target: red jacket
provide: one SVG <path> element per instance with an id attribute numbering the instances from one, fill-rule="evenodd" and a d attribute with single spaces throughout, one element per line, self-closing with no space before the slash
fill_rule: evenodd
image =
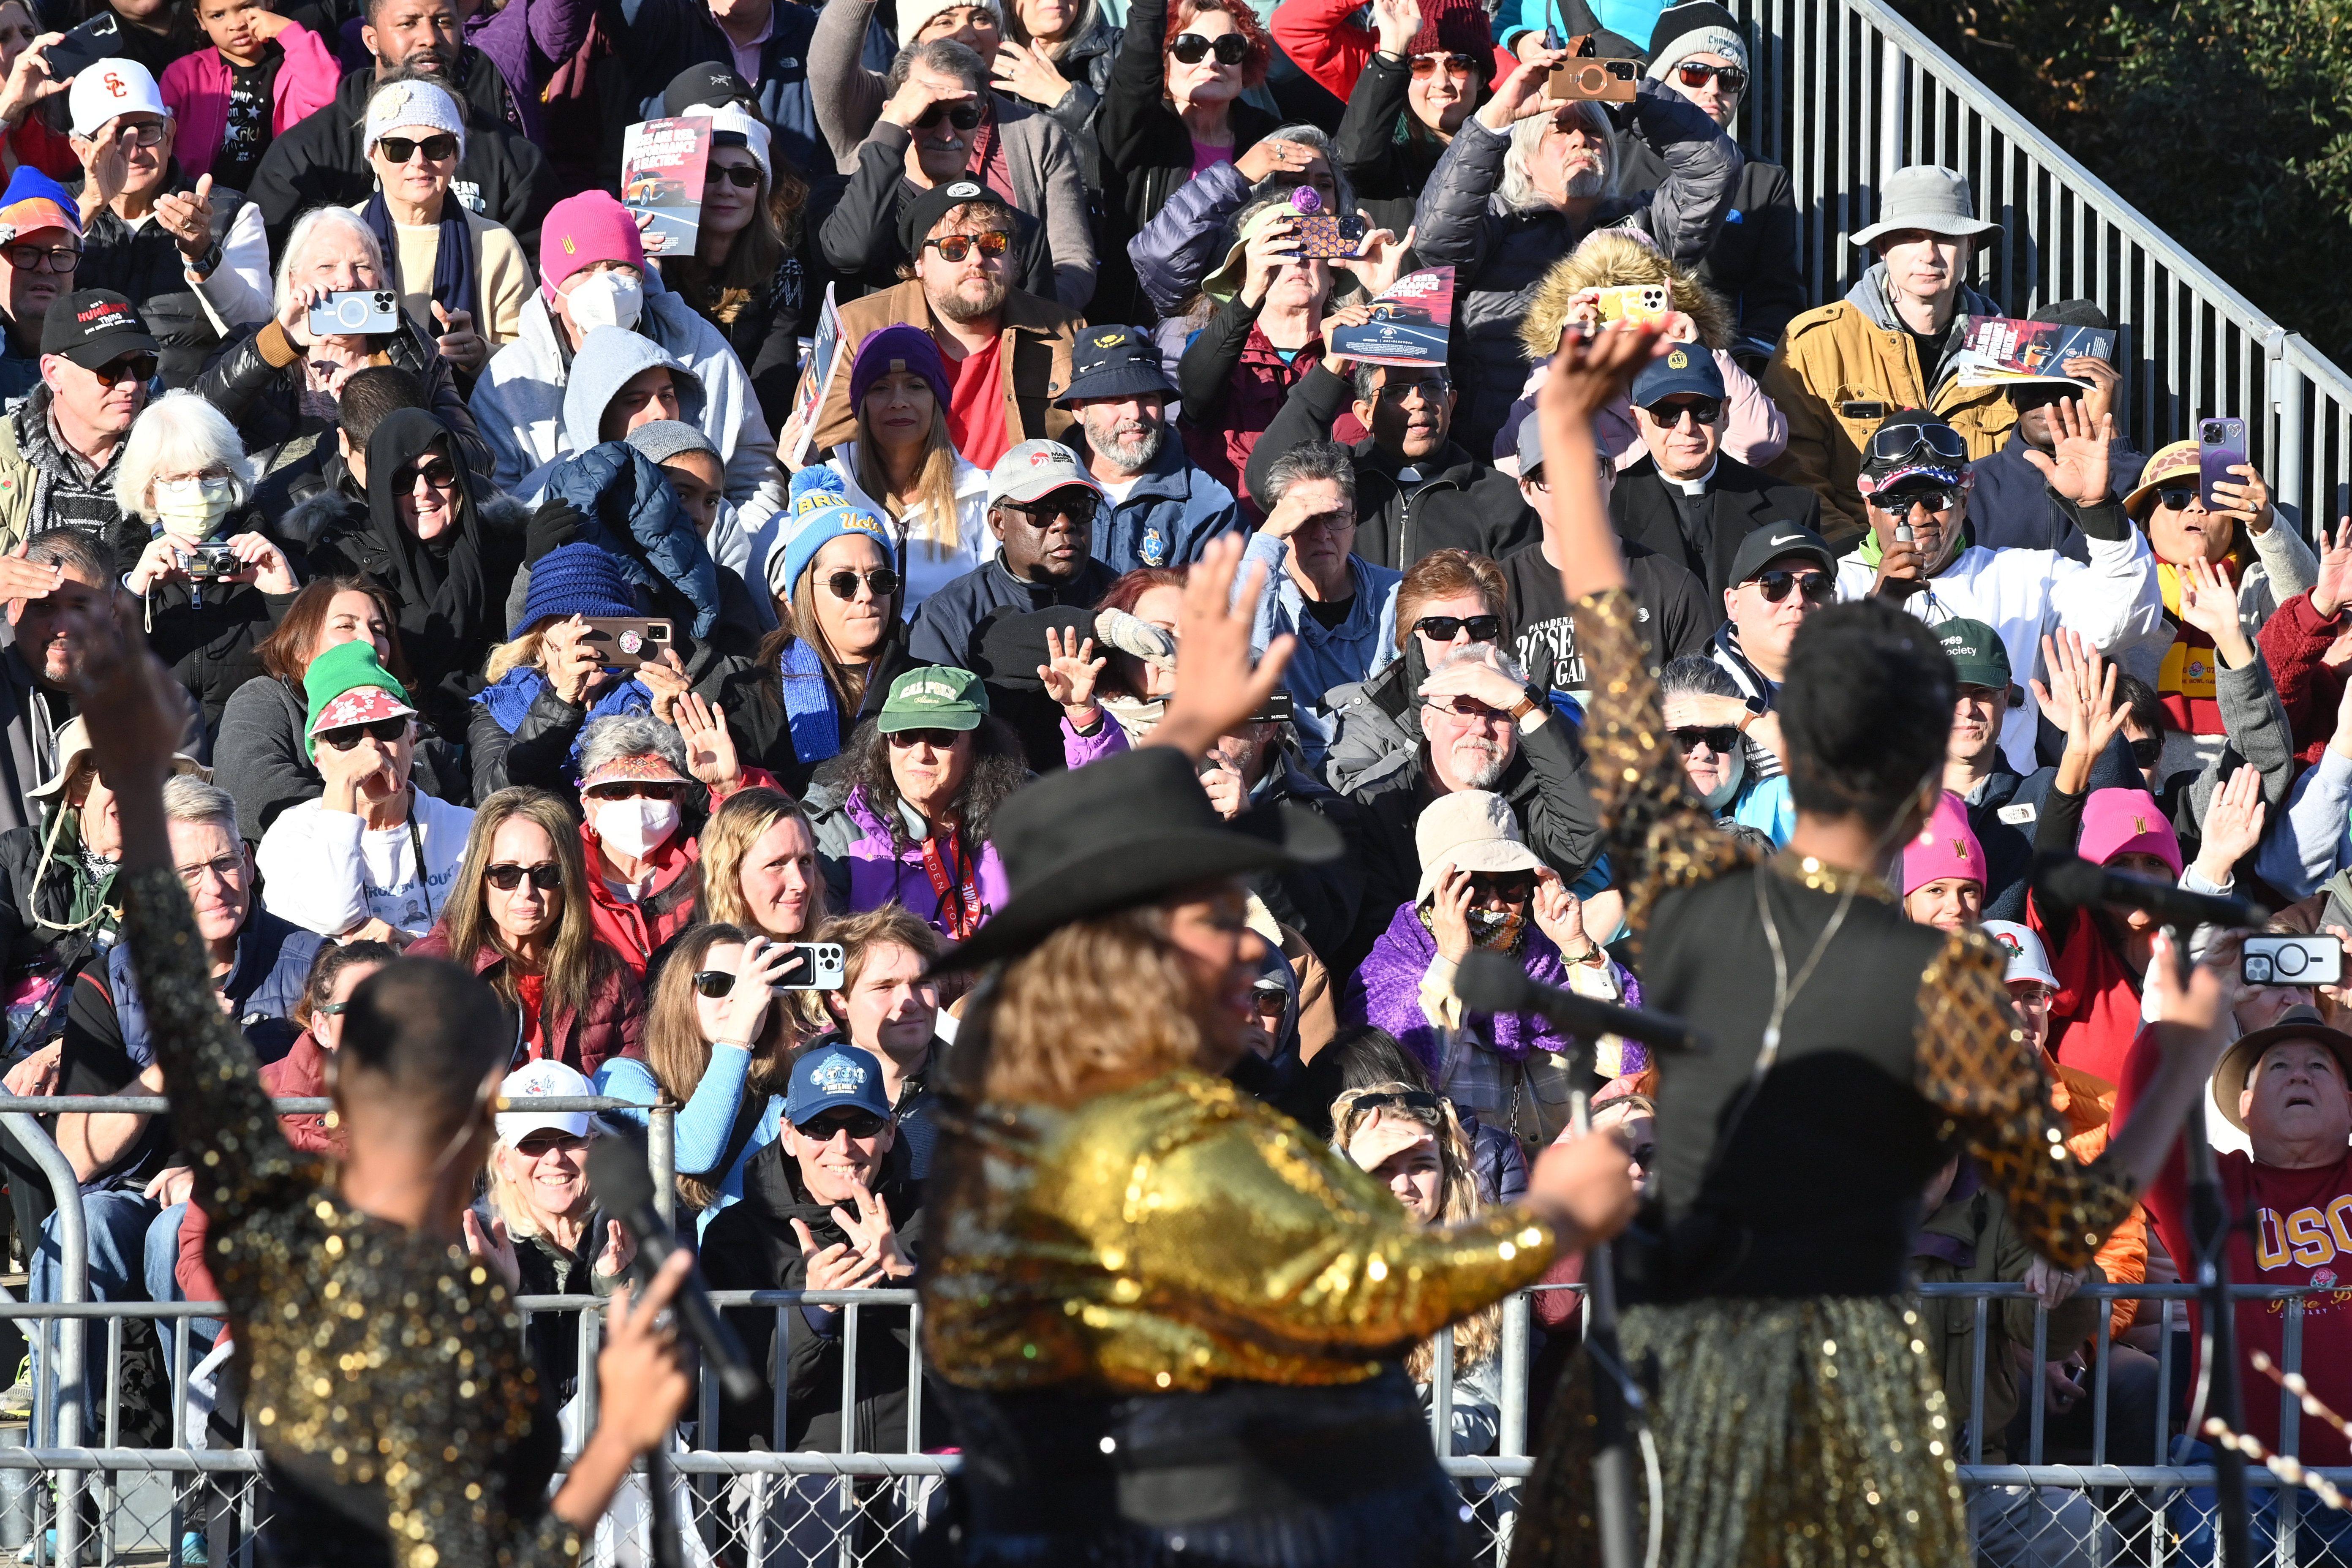
<path id="1" fill-rule="evenodd" d="M 325 1097 L 327 1054 L 310 1032 L 303 1032 L 285 1057 L 260 1068 L 259 1077 L 265 1091 L 274 1098 Z M 209 1233 L 209 1215 L 200 1205 L 191 1202 L 181 1226 L 173 1274 L 184 1300 L 192 1301 L 219 1300 L 220 1293 L 207 1268 L 205 1242 Z M 280 1129 L 298 1153 L 323 1160 L 341 1158 L 348 1137 L 340 1128 L 329 1127 L 325 1113 L 310 1112 L 280 1115 Z"/>
<path id="2" fill-rule="evenodd" d="M 2137 977 L 2113 949 L 2091 911 L 2076 910 L 2059 941 L 2032 895 L 2027 898 L 2027 922 L 2042 940 L 2060 984 L 2053 1001 L 2048 1052 L 2063 1066 L 2115 1084 L 2121 1081 L 2126 1056 L 2141 1026 L 2142 999 Z"/>
<path id="3" fill-rule="evenodd" d="M 634 903 L 617 898 L 596 870 L 602 844 L 593 828 L 583 824 L 580 833 L 590 873 L 590 893 L 597 936 L 626 959 L 634 973 L 642 981 L 651 952 L 694 921 L 698 904 L 698 839 L 678 834 L 653 857 L 657 868 L 656 882 L 645 897 Z M 762 787 L 787 793 L 773 774 L 762 768 L 746 767 L 730 795 L 749 787 Z M 714 813 L 727 796 L 709 791 L 709 807 Z"/>
<path id="4" fill-rule="evenodd" d="M 1253 523 L 1261 517 L 1260 510 L 1247 498 L 1243 477 L 1253 447 L 1286 402 L 1293 385 L 1324 358 L 1324 343 L 1319 338 L 1310 341 L 1287 364 L 1259 326 L 1253 324 L 1231 378 L 1226 401 L 1210 427 L 1196 426 L 1188 416 L 1179 422 L 1186 451 L 1195 465 L 1217 478 L 1238 499 Z"/>
<path id="5" fill-rule="evenodd" d="M 2326 664 L 2325 657 L 2347 627 L 2341 605 L 2335 616 L 2323 620 L 2313 606 L 2307 590 L 2281 605 L 2262 627 L 2256 638 L 2288 719 L 2298 761 L 2305 766 L 2315 763 L 2335 731 L 2336 714 L 2347 679 L 2346 668 Z"/>
<path id="6" fill-rule="evenodd" d="M 1363 7 L 1348 0 L 1282 0 L 1268 21 L 1272 37 L 1304 73 L 1345 102 L 1378 44 L 1372 30 L 1348 19 Z M 1490 90 L 1517 68 L 1517 59 L 1508 52 L 1496 46 Z"/>
<path id="7" fill-rule="evenodd" d="M 585 1012 L 542 1014 L 538 1029 L 524 1042 L 526 1048 L 520 1060 L 555 1059 L 590 1075 L 604 1062 L 616 1056 L 644 1058 L 645 999 L 641 984 L 620 952 L 614 952 L 615 962 L 596 986 Z M 446 920 L 406 951 L 409 956 L 443 958 L 461 963 L 451 951 Z M 475 974 L 486 976 L 507 960 L 493 947 L 486 946 L 471 956 L 469 966 Z"/>

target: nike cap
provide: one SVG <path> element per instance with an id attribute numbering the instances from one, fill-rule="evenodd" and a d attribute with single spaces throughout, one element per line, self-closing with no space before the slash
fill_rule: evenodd
<path id="1" fill-rule="evenodd" d="M 1731 564 L 1729 581 L 1735 584 L 1748 582 L 1759 576 L 1772 563 L 1793 555 L 1813 560 L 1834 576 L 1837 560 L 1831 547 L 1820 535 L 1801 526 L 1789 523 L 1769 523 L 1753 528 L 1743 539 Z"/>

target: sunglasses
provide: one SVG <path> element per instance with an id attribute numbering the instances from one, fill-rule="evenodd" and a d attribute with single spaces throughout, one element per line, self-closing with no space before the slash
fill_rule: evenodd
<path id="1" fill-rule="evenodd" d="M 588 799 L 599 801 L 619 801 L 640 799 L 666 802 L 677 800 L 684 786 L 675 782 L 660 781 L 622 780 L 595 784 L 585 792 Z"/>
<path id="2" fill-rule="evenodd" d="M 964 261 L 976 245 L 982 257 L 992 258 L 1003 257 L 1009 249 L 1011 236 L 1005 232 L 991 230 L 976 235 L 952 235 L 924 241 L 925 247 L 934 248 L 944 260 L 951 264 Z"/>
<path id="3" fill-rule="evenodd" d="M 1501 618 L 1491 614 L 1463 617 L 1445 616 L 1426 616 L 1417 620 L 1412 629 L 1434 642 L 1446 643 L 1465 629 L 1473 642 L 1488 643 L 1498 641 L 1502 635 L 1503 626 Z"/>
<path id="4" fill-rule="evenodd" d="M 13 245 L 4 248 L 9 266 L 17 270 L 65 273 L 74 271 L 83 252 L 79 248 L 68 246 L 43 247 L 29 245 Z"/>
<path id="5" fill-rule="evenodd" d="M 1180 62 L 1189 65 L 1198 64 L 1213 51 L 1219 64 L 1230 66 L 1240 64 L 1248 51 L 1248 40 L 1238 32 L 1222 35 L 1213 40 L 1198 34 L 1187 33 L 1180 36 L 1170 47 L 1169 52 Z"/>
<path id="6" fill-rule="evenodd" d="M 740 189 L 752 190 L 757 188 L 762 177 L 756 165 L 716 165 L 707 170 L 710 176 L 731 184 Z"/>
<path id="7" fill-rule="evenodd" d="M 897 594 L 901 584 L 898 574 L 887 567 L 861 572 L 844 570 L 833 573 L 825 579 L 826 586 L 835 598 L 845 602 L 855 600 L 861 580 L 875 598 L 887 598 Z"/>
<path id="8" fill-rule="evenodd" d="M 1873 509 L 1895 518 L 1907 517 L 1915 506 L 1923 507 L 1931 513 L 1947 512 L 1957 503 L 1958 491 L 1938 488 L 1906 491 L 1899 495 L 1870 498 L 1869 504 Z"/>
<path id="9" fill-rule="evenodd" d="M 703 970 L 694 973 L 692 984 L 697 994 L 706 998 L 714 999 L 724 998 L 731 994 L 737 977 L 731 971 Z"/>
<path id="10" fill-rule="evenodd" d="M 397 472 L 394 478 L 395 488 L 402 490 L 412 489 L 419 479 L 436 489 L 449 489 L 456 484 L 457 477 L 455 467 L 446 458 L 435 458 Z"/>
<path id="11" fill-rule="evenodd" d="M 1874 461 L 1890 463 L 1910 457 L 1923 447 L 1935 456 L 1954 461 L 1967 458 L 1966 440 L 1948 425 L 1900 425 L 1878 429 L 1870 437 L 1869 457 Z"/>
<path id="12" fill-rule="evenodd" d="M 438 163 L 456 157 L 458 144 L 455 136 L 441 132 L 420 139 L 388 135 L 379 138 L 377 145 L 387 162 L 396 166 L 407 163 L 421 150 L 427 163 Z"/>
<path id="13" fill-rule="evenodd" d="M 1376 390 L 1376 397 L 1402 403 L 1410 395 L 1417 394 L 1425 401 L 1433 402 L 1443 397 L 1450 389 L 1450 379 L 1444 375 L 1432 375 L 1407 379 L 1388 379 Z"/>
<path id="14" fill-rule="evenodd" d="M 2163 742 L 2160 736 L 2129 740 L 2127 744 L 2136 765 L 2144 769 L 2157 764 L 2162 752 Z"/>
<path id="15" fill-rule="evenodd" d="M 541 892 L 557 891 L 563 886 L 561 864 L 554 862 L 546 862 L 528 867 L 512 863 L 494 865 L 486 869 L 485 879 L 490 887 L 503 892 L 509 892 L 518 889 L 527 879 L 533 889 Z"/>
<path id="16" fill-rule="evenodd" d="M 1440 1096 L 1430 1091 L 1412 1090 L 1364 1094 L 1353 1101 L 1352 1109 L 1358 1110 L 1392 1108 L 1435 1112 L 1441 1110 L 1444 1101 Z"/>
<path id="17" fill-rule="evenodd" d="M 515 1152 L 528 1159 L 537 1160 L 552 1152 L 576 1152 L 586 1147 L 588 1139 L 549 1130 L 543 1130 L 530 1134 L 515 1145 Z"/>
<path id="18" fill-rule="evenodd" d="M 315 743 L 323 744 L 339 752 L 346 752 L 352 750 L 363 739 L 373 739 L 386 746 L 395 744 L 405 735 L 409 721 L 406 716 L 398 716 L 367 723 L 339 727 L 320 732 L 314 739 Z"/>
<path id="19" fill-rule="evenodd" d="M 1729 755 L 1739 743 L 1740 733 L 1737 726 L 1715 726 L 1711 727 L 1682 727 L 1672 730 L 1670 733 L 1675 742 L 1686 752 L 1702 745 L 1717 755 Z"/>
<path id="20" fill-rule="evenodd" d="M 1286 991 L 1282 989 L 1253 989 L 1252 1005 L 1254 1012 L 1261 1017 L 1280 1017 L 1286 1010 L 1288 998 Z"/>
<path id="21" fill-rule="evenodd" d="M 1007 501 L 999 503 L 1004 510 L 1021 513 L 1040 528 L 1056 515 L 1066 517 L 1073 524 L 1088 525 L 1094 521 L 1097 510 L 1097 501 L 1093 493 L 1074 488 L 1054 491 L 1034 502 L 1021 503 Z"/>
<path id="22" fill-rule="evenodd" d="M 1434 76 L 1442 67 L 1449 76 L 1468 76 L 1475 73 L 1480 64 L 1475 56 L 1467 53 L 1453 52 L 1440 56 L 1433 55 L 1416 56 L 1411 62 L 1411 75 L 1413 80 L 1425 80 Z"/>
<path id="23" fill-rule="evenodd" d="M 160 145 L 165 133 L 165 124 L 160 121 L 121 125 L 118 133 L 119 141 L 124 146 L 147 148 Z"/>
<path id="24" fill-rule="evenodd" d="M 944 119 L 955 129 L 965 132 L 973 129 L 979 124 L 982 113 L 978 106 L 969 103 L 934 103 L 912 123 L 916 129 L 933 129 Z"/>
<path id="25" fill-rule="evenodd" d="M 1785 600 L 1792 588 L 1801 592 L 1805 602 L 1817 605 L 1827 605 L 1834 596 L 1834 583 L 1829 575 L 1819 571 L 1797 572 L 1776 570 L 1764 573 L 1750 580 L 1769 603 L 1779 604 Z"/>
<path id="26" fill-rule="evenodd" d="M 2176 510 L 2186 510 L 2193 506 L 2202 510 L 2202 492 L 2197 488 L 2163 488 L 2157 492 L 2158 503 L 2165 509 Z"/>
<path id="27" fill-rule="evenodd" d="M 1472 896 L 1480 898 L 1500 896 L 1506 902 L 1523 903 L 1531 899 L 1535 883 L 1532 878 L 1524 876 L 1505 879 L 1475 874 L 1468 884 Z"/>
<path id="28" fill-rule="evenodd" d="M 1654 423 L 1663 428 L 1673 429 L 1679 426 L 1685 413 L 1691 416 L 1696 426 L 1714 425 L 1721 411 L 1721 403 L 1717 400 L 1700 398 L 1681 402 L 1664 402 L 1649 405 L 1644 410 Z"/>
<path id="29" fill-rule="evenodd" d="M 949 750 L 967 732 L 942 729 L 916 729 L 893 732 L 886 737 L 893 748 L 910 749 L 918 745 L 926 745 L 940 751 Z"/>
<path id="30" fill-rule="evenodd" d="M 867 1110 L 845 1108 L 824 1113 L 808 1123 L 796 1127 L 802 1135 L 821 1142 L 829 1142 L 835 1133 L 845 1131 L 852 1140 L 862 1141 L 877 1137 L 887 1124 L 887 1119 Z"/>
<path id="31" fill-rule="evenodd" d="M 154 354 L 132 354 L 120 358 L 89 371 L 102 387 L 110 389 L 125 379 L 142 384 L 152 379 L 157 371 L 158 360 Z"/>
<path id="32" fill-rule="evenodd" d="M 313 1009 L 314 1016 L 341 1016 L 348 1011 L 350 1005 L 348 1001 L 322 1004 Z"/>
<path id="33" fill-rule="evenodd" d="M 1677 79 L 1682 86 L 1695 89 L 1703 88 L 1710 79 L 1717 80 L 1726 93 L 1738 94 L 1743 91 L 1748 80 L 1748 72 L 1737 67 L 1716 67 L 1696 62 L 1685 62 L 1676 68 Z"/>
<path id="34" fill-rule="evenodd" d="M 1447 699 L 1430 700 L 1423 705 L 1428 709 L 1467 719 L 1507 718 L 1505 711 L 1466 696 L 1456 696 Z"/>

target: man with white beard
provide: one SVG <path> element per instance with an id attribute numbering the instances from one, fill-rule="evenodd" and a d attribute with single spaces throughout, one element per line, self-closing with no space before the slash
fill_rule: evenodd
<path id="1" fill-rule="evenodd" d="M 1422 745 L 1360 782 L 1349 795 L 1365 811 L 1368 848 L 1363 910 L 1357 935 L 1366 947 L 1400 905 L 1413 896 L 1422 873 L 1414 829 L 1424 807 L 1439 796 L 1462 791 L 1491 790 L 1508 802 L 1527 844 L 1574 889 L 1601 855 L 1601 821 L 1584 773 L 1585 758 L 1568 724 L 1551 712 L 1545 693 L 1530 685 L 1524 670 L 1495 645 L 1475 643 L 1454 648 L 1439 660 L 1419 689 Z"/>
<path id="2" fill-rule="evenodd" d="M 1235 499 L 1221 480 L 1190 462 L 1181 441 L 1169 439 L 1165 406 L 1178 391 L 1168 379 L 1150 333 L 1117 324 L 1080 330 L 1074 353 L 1075 376 L 1060 402 L 1078 416 L 1081 437 L 1069 441 L 1105 491 L 1106 510 L 1096 519 L 1096 555 L 1121 574 L 1141 567 L 1182 567 L 1198 559 L 1208 541 L 1241 526 Z"/>

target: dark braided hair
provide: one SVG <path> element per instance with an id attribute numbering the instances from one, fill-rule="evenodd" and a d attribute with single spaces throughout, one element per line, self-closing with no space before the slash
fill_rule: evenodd
<path id="1" fill-rule="evenodd" d="M 1955 670 L 1928 625 L 1905 611 L 1869 600 L 1829 606 L 1807 616 L 1793 640 L 1778 706 L 1790 756 L 1789 773 L 1794 803 L 1801 809 L 1824 816 L 1859 816 L 1874 829 L 1885 828 L 1916 797 L 1924 781 L 1938 770 L 1947 752 L 1956 695 Z"/>

